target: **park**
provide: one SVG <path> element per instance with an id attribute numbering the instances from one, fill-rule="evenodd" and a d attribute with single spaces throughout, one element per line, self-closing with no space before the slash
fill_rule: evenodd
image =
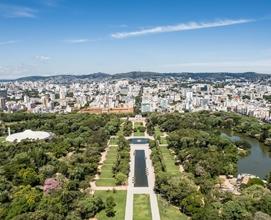
<path id="1" fill-rule="evenodd" d="M 151 150 L 149 144 L 149 140 L 157 140 L 153 136 L 149 136 L 145 127 L 146 119 L 142 117 L 124 119 L 132 122 L 132 126 L 133 128 L 130 136 L 126 136 L 125 138 L 129 143 L 130 151 L 129 174 L 126 182 L 121 185 L 117 185 L 112 170 L 118 154 L 118 136 L 112 136 L 108 142 L 108 146 L 101 158 L 100 165 L 100 171 L 91 185 L 93 195 L 104 196 L 112 195 L 116 202 L 116 213 L 114 217 L 107 217 L 103 211 L 96 216 L 97 219 L 110 219 L 141 220 L 150 220 L 183 219 L 187 219 L 185 215 L 180 212 L 177 207 L 171 205 L 154 191 L 155 183 L 155 172 L 151 158 Z M 159 127 L 156 127 L 154 136 L 161 138 L 160 147 L 163 155 L 163 159 L 166 163 L 168 172 L 178 175 L 180 172 L 179 166 L 175 165 L 174 154 L 167 148 L 166 135 L 160 131 Z"/>

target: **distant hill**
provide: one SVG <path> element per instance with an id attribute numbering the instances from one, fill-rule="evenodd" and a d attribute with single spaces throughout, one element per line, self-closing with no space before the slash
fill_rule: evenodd
<path id="1" fill-rule="evenodd" d="M 47 81 L 53 80 L 51 81 L 61 81 L 66 82 L 71 81 L 82 80 L 86 79 L 87 80 L 99 80 L 111 77 L 111 75 L 104 73 L 92 73 L 94 74 L 80 75 L 63 75 L 45 76 L 31 76 L 19 78 L 12 81 L 38 81 L 42 80 Z"/>
<path id="2" fill-rule="evenodd" d="M 119 73 L 111 75 L 106 73 L 96 73 L 84 75 L 65 75 L 43 76 L 32 76 L 24 77 L 13 80 L 1 80 L 4 81 L 53 81 L 57 82 L 66 83 L 76 81 L 96 81 L 108 79 L 116 80 L 117 79 L 136 79 L 134 80 L 143 79 L 151 79 L 168 78 L 170 77 L 182 79 L 188 79 L 190 78 L 196 80 L 215 80 L 219 81 L 229 79 L 235 79 L 258 80 L 271 80 L 271 75 L 267 74 L 261 74 L 253 72 L 237 73 L 220 72 L 208 73 L 191 73 L 187 72 L 179 73 L 168 73 L 148 72 L 132 71 L 134 72 Z"/>

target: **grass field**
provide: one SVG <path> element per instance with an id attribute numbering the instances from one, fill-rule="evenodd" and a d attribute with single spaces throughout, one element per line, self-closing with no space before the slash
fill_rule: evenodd
<path id="1" fill-rule="evenodd" d="M 123 132 L 123 123 L 122 125 L 121 123 L 120 128 L 116 135 L 119 136 L 124 135 Z"/>
<path id="2" fill-rule="evenodd" d="M 152 220 L 151 214 L 150 201 L 149 195 L 143 194 L 134 194 L 134 201 L 133 216 L 133 220 Z"/>
<path id="3" fill-rule="evenodd" d="M 159 127 L 157 125 L 155 128 L 155 134 L 156 138 L 158 136 L 160 136 L 161 138 L 162 134 Z"/>
<path id="4" fill-rule="evenodd" d="M 113 197 L 116 204 L 115 209 L 116 213 L 114 217 L 107 217 L 105 212 L 104 210 L 97 214 L 96 217 L 99 220 L 124 220 L 125 216 L 126 197 L 126 191 L 115 191 L 115 193 L 111 191 L 96 191 L 95 194 L 96 195 L 100 197 L 105 201 L 108 196 L 112 196 Z"/>
<path id="5" fill-rule="evenodd" d="M 134 132 L 134 136 L 145 136 L 145 133 L 144 132 L 140 132 L 139 128 L 142 127 L 143 127 L 143 123 L 137 122 L 134 123 L 134 127 L 136 130 L 136 132 Z"/>
<path id="6" fill-rule="evenodd" d="M 109 144 L 112 145 L 118 145 L 118 139 L 116 137 L 112 137 L 114 138 L 111 138 Z"/>
<path id="7" fill-rule="evenodd" d="M 96 186 L 116 186 L 115 181 L 115 179 L 114 178 L 111 178 L 107 179 L 98 179 L 96 182 Z"/>
<path id="8" fill-rule="evenodd" d="M 101 168 L 101 173 L 99 177 L 101 177 L 96 181 L 96 185 L 99 186 L 115 186 L 115 180 L 113 177 L 113 175 L 112 168 L 117 158 L 117 147 L 115 146 L 111 146 L 108 151 L 106 157 L 106 161 L 105 159 L 104 163 Z"/>
<path id="9" fill-rule="evenodd" d="M 163 160 L 164 164 L 165 162 L 166 170 L 167 172 L 174 175 L 179 175 L 180 173 L 179 168 L 176 164 L 175 166 L 175 161 L 173 153 L 165 146 L 160 146 L 159 148 L 162 154 Z"/>
<path id="10" fill-rule="evenodd" d="M 138 129 L 135 133 L 134 131 L 134 136 L 145 136 L 144 132 L 140 132 Z"/>
<path id="11" fill-rule="evenodd" d="M 159 135 L 160 139 L 159 141 L 161 145 L 162 144 L 168 144 L 166 138 L 167 137 L 161 137 L 165 135 L 165 133 L 161 132 L 160 128 L 157 126 L 156 126 L 154 131 L 155 133 L 155 135 L 156 139 Z"/>
<path id="12" fill-rule="evenodd" d="M 158 199 L 158 203 L 160 215 L 161 220 L 187 220 L 188 218 L 187 216 L 180 212 L 178 208 L 168 203 L 165 199 L 161 198 L 162 197 L 158 195 L 157 197 Z"/>
<path id="13" fill-rule="evenodd" d="M 161 137 L 160 140 L 160 144 L 164 144 L 162 145 L 167 144 L 168 144 L 166 137 Z"/>
<path id="14" fill-rule="evenodd" d="M 143 125 L 143 123 L 139 122 L 134 122 L 134 128 L 142 127 Z"/>

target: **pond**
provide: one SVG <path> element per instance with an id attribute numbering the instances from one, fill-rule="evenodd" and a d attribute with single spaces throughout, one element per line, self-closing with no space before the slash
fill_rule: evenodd
<path id="1" fill-rule="evenodd" d="M 134 178 L 134 186 L 137 187 L 148 187 L 148 181 L 146 171 L 146 164 L 145 151 L 143 150 L 135 150 L 135 161 Z"/>
<path id="2" fill-rule="evenodd" d="M 130 144 L 148 144 L 149 143 L 149 139 L 147 138 L 133 138 L 129 140 L 130 142 Z"/>
<path id="3" fill-rule="evenodd" d="M 222 136 L 227 137 L 233 141 L 237 141 L 240 140 L 245 141 L 250 144 L 251 148 L 250 150 L 250 154 L 246 156 L 239 159 L 238 164 L 238 174 L 245 173 L 252 174 L 261 178 L 265 178 L 269 173 L 271 170 L 271 158 L 270 147 L 267 146 L 259 142 L 257 139 L 248 137 L 241 134 L 237 134 L 232 132 L 223 130 L 221 134 Z"/>

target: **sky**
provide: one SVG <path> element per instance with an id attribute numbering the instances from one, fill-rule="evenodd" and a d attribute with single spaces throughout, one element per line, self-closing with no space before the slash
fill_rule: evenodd
<path id="1" fill-rule="evenodd" d="M 33 75 L 82 74 L 88 74 L 96 72 L 115 73 L 134 71 L 181 72 L 243 72 L 252 71 L 271 74 L 271 0 L 153 0 L 0 0 L 0 79 L 7 79 Z"/>

